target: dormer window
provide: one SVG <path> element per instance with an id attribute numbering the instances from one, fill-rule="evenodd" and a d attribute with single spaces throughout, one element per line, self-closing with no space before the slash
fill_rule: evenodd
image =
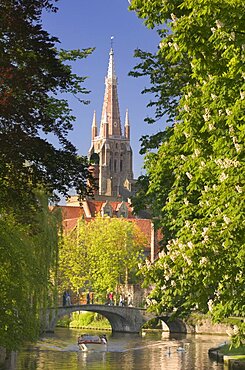
<path id="1" fill-rule="evenodd" d="M 102 206 L 101 212 L 102 216 L 108 215 L 106 216 L 112 217 L 112 209 L 111 205 L 107 202 Z"/>
<path id="2" fill-rule="evenodd" d="M 122 217 L 124 218 L 128 218 L 128 209 L 125 203 L 126 202 L 123 202 L 119 204 L 117 208 L 117 216 L 118 218 Z"/>

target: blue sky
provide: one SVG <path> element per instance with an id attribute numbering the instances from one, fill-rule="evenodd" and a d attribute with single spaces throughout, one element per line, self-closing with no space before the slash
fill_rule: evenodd
<path id="1" fill-rule="evenodd" d="M 89 105 L 80 104 L 74 97 L 67 97 L 76 119 L 73 131 L 69 134 L 69 138 L 76 147 L 80 155 L 87 155 L 91 140 L 91 128 L 93 113 L 96 109 L 98 125 L 100 121 L 105 88 L 104 81 L 107 71 L 111 41 L 111 36 L 114 36 L 113 43 L 116 74 L 118 78 L 118 91 L 121 120 L 122 126 L 124 123 L 126 108 L 129 108 L 129 116 L 131 127 L 131 144 L 134 154 L 133 161 L 135 179 L 140 175 L 143 163 L 143 157 L 139 154 L 140 144 L 139 140 L 142 135 L 149 134 L 156 132 L 163 127 L 164 122 L 157 125 L 149 125 L 144 122 L 144 118 L 150 114 L 150 109 L 145 107 L 150 99 L 150 95 L 142 95 L 141 92 L 145 86 L 150 86 L 147 78 L 136 78 L 128 76 L 129 71 L 140 61 L 133 57 L 135 48 L 139 48 L 146 51 L 155 51 L 160 40 L 156 31 L 147 29 L 144 25 L 142 20 L 138 19 L 135 13 L 128 11 L 128 0 L 60 0 L 57 4 L 59 9 L 57 13 L 43 13 L 43 26 L 51 35 L 59 37 L 60 43 L 59 47 L 66 49 L 73 49 L 95 47 L 93 54 L 82 60 L 75 63 L 73 71 L 82 76 L 87 76 L 84 86 L 92 92 L 84 98 L 91 100 Z"/>

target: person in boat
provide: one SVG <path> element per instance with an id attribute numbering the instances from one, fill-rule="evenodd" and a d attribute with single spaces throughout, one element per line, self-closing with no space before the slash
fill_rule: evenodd
<path id="1" fill-rule="evenodd" d="M 107 338 L 105 334 L 104 334 L 100 336 L 101 343 L 106 344 L 107 344 Z"/>
<path id="2" fill-rule="evenodd" d="M 78 345 L 81 344 L 88 342 L 94 343 L 98 343 L 107 344 L 107 338 L 105 334 L 104 334 L 100 336 L 92 336 L 87 334 L 83 334 L 78 337 Z"/>

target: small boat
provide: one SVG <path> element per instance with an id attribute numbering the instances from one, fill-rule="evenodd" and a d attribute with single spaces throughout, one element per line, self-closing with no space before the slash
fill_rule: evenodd
<path id="1" fill-rule="evenodd" d="M 101 350 L 105 351 L 107 348 L 107 339 L 105 334 L 104 334 L 100 336 L 95 336 L 86 334 L 82 334 L 82 335 L 78 337 L 78 343 L 79 349 L 83 351 L 96 350 Z"/>

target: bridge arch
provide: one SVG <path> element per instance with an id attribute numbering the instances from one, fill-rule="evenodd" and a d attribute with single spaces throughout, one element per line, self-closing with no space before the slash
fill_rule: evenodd
<path id="1" fill-rule="evenodd" d="M 179 319 L 170 320 L 171 315 L 165 315 L 157 316 L 152 313 L 147 312 L 146 309 L 139 308 L 133 307 L 127 307 L 113 306 L 94 304 L 84 304 L 82 305 L 74 305 L 66 307 L 51 308 L 47 309 L 46 313 L 45 324 L 45 331 L 49 331 L 53 332 L 56 326 L 58 320 L 64 316 L 73 312 L 81 311 L 85 311 L 98 313 L 107 318 L 110 323 L 113 332 L 138 333 L 141 331 L 143 325 L 147 322 L 154 318 L 158 318 L 165 322 L 168 327 L 170 332 L 174 332 L 187 333 L 188 329 L 184 322 Z"/>

